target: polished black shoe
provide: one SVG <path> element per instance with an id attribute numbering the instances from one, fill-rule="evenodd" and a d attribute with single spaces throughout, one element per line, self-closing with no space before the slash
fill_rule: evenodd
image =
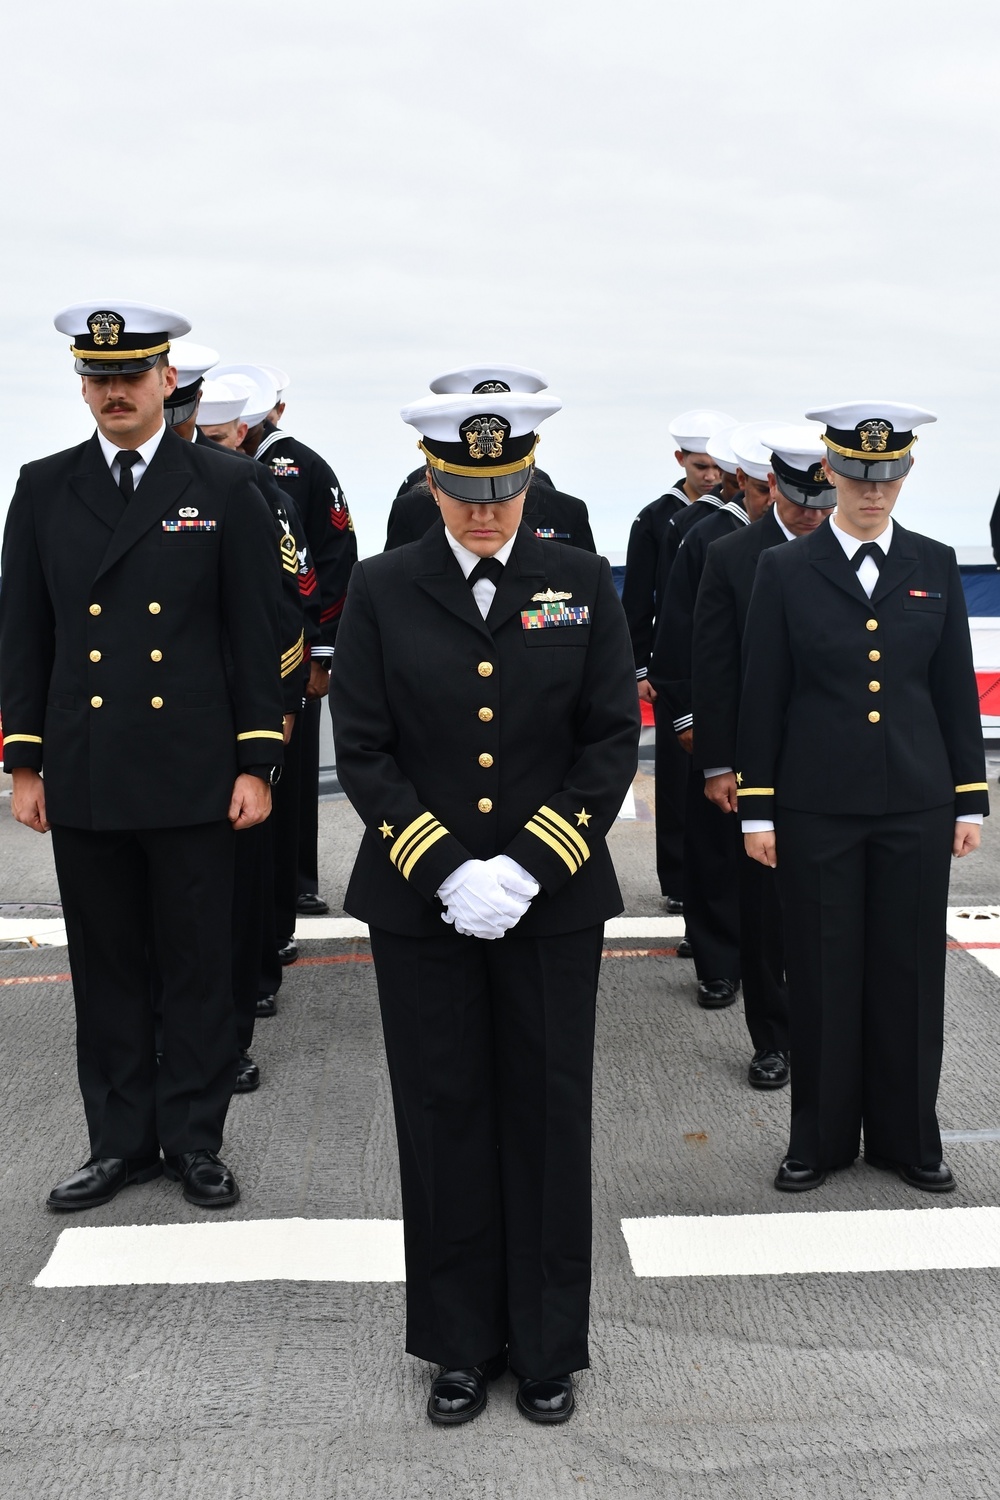
<path id="1" fill-rule="evenodd" d="M 663 895 L 661 899 L 664 910 L 669 914 L 674 915 L 678 915 L 682 914 L 684 908 L 682 899 L 667 895 Z"/>
<path id="2" fill-rule="evenodd" d="M 520 1380 L 516 1400 L 518 1410 L 529 1420 L 539 1423 L 560 1423 L 569 1419 L 575 1408 L 575 1398 L 571 1374 L 543 1380 L 537 1380 L 525 1377 Z"/>
<path id="3" fill-rule="evenodd" d="M 872 1154 L 866 1150 L 864 1158 L 867 1164 L 875 1168 L 894 1172 L 908 1185 L 929 1192 L 950 1192 L 956 1188 L 956 1180 L 947 1164 L 942 1161 L 931 1167 L 923 1167 L 896 1163 Z"/>
<path id="4" fill-rule="evenodd" d="M 791 1158 L 787 1158 L 782 1161 L 774 1181 L 774 1187 L 780 1191 L 791 1192 L 803 1192 L 819 1187 L 825 1181 L 828 1174 L 826 1170 L 815 1168 Z"/>
<path id="5" fill-rule="evenodd" d="M 748 1069 L 748 1081 L 752 1087 L 762 1090 L 778 1089 L 788 1085 L 790 1075 L 789 1056 L 787 1052 L 775 1049 L 756 1049 Z"/>
<path id="6" fill-rule="evenodd" d="M 168 1178 L 182 1183 L 184 1199 L 196 1206 L 210 1208 L 231 1206 L 238 1201 L 240 1194 L 236 1179 L 231 1171 L 214 1152 L 204 1149 L 165 1157 L 163 1171 Z"/>
<path id="7" fill-rule="evenodd" d="M 108 1158 L 92 1158 L 80 1169 L 52 1189 L 46 1200 L 47 1208 L 63 1212 L 92 1208 L 111 1201 L 121 1189 L 129 1185 L 147 1182 L 160 1176 L 163 1168 L 159 1155 L 152 1157 L 130 1159 Z"/>
<path id="8" fill-rule="evenodd" d="M 442 1369 L 432 1382 L 427 1411 L 431 1421 L 439 1425 L 455 1425 L 472 1420 L 486 1407 L 488 1383 L 501 1375 L 507 1367 L 507 1350 L 503 1351 L 476 1367 L 446 1370 Z"/>
<path id="9" fill-rule="evenodd" d="M 311 916 L 318 916 L 328 914 L 330 910 L 329 904 L 316 893 L 300 893 L 296 901 L 296 911 L 300 914 Z"/>
<path id="10" fill-rule="evenodd" d="M 247 1050 L 241 1049 L 239 1055 L 234 1093 L 243 1093 L 255 1091 L 260 1085 L 260 1069 Z"/>
<path id="11" fill-rule="evenodd" d="M 727 1008 L 736 1001 L 740 983 L 727 979 L 713 979 L 698 982 L 698 1003 L 702 1008 L 713 1009 Z"/>
<path id="12" fill-rule="evenodd" d="M 276 996 L 272 994 L 270 995 L 259 995 L 256 1003 L 255 1014 L 257 1018 L 263 1018 L 272 1017 L 277 1014 Z"/>
<path id="13" fill-rule="evenodd" d="M 299 949 L 294 938 L 290 939 L 278 949 L 278 958 L 283 966 L 294 964 L 297 960 L 299 956 Z"/>
<path id="14" fill-rule="evenodd" d="M 693 958 L 693 950 L 687 936 L 683 936 L 678 942 L 676 949 L 676 957 L 687 959 Z"/>

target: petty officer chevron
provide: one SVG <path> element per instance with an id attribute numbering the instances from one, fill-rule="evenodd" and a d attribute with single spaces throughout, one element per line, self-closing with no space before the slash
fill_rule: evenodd
<path id="1" fill-rule="evenodd" d="M 237 1201 L 237 1183 L 217 1154 L 238 1064 L 229 943 L 235 831 L 265 819 L 270 807 L 269 781 L 282 756 L 282 707 L 276 622 L 279 571 L 272 520 L 247 467 L 175 435 L 164 423 L 163 404 L 176 387 L 169 340 L 188 331 L 188 321 L 167 310 L 112 300 L 79 304 L 57 315 L 56 328 L 72 336 L 72 353 L 97 430 L 88 442 L 23 467 L 6 524 L 0 604 L 0 686 L 14 817 L 41 832 L 51 827 L 76 1000 L 78 1067 L 92 1150 L 86 1166 L 50 1192 L 49 1206 L 65 1210 L 105 1203 L 126 1185 L 168 1173 L 195 1204 L 220 1207 Z M 161 1056 L 155 1050 L 150 981 L 155 970 L 162 992 Z"/>
<path id="2" fill-rule="evenodd" d="M 738 736 L 738 800 L 748 854 L 776 870 L 783 909 L 790 1013 L 792 1104 L 790 1143 L 774 1184 L 784 1191 L 806 1191 L 856 1159 L 863 1129 L 866 1161 L 918 1188 L 941 1192 L 955 1187 L 942 1150 L 935 1108 L 942 1053 L 946 907 L 950 858 L 978 848 L 981 818 L 989 810 L 980 717 L 964 597 L 953 549 L 900 527 L 891 514 L 912 459 L 916 426 L 936 420 L 929 411 L 888 401 L 857 401 L 806 413 L 826 425 L 824 469 L 836 487 L 836 511 L 811 534 L 761 553 L 744 638 L 745 675 Z"/>
<path id="3" fill-rule="evenodd" d="M 424 397 L 402 412 L 420 434 L 430 487 L 443 518 L 418 541 L 361 562 L 352 578 L 331 680 L 339 778 L 366 826 L 344 906 L 370 925 L 399 1143 L 407 1267 L 407 1350 L 440 1366 L 427 1409 L 436 1423 L 464 1422 L 484 1409 L 487 1382 L 510 1364 L 519 1377 L 518 1407 L 532 1421 L 562 1421 L 573 1410 L 572 1372 L 587 1365 L 591 1225 L 590 1132 L 595 999 L 605 920 L 623 908 L 605 839 L 636 768 L 639 719 L 628 631 L 606 559 L 534 536 L 521 519 L 540 423 L 562 405 L 548 393 L 484 392 Z"/>

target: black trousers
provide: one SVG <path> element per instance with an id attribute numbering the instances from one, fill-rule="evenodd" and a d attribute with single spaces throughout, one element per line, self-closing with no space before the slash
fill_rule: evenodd
<path id="1" fill-rule="evenodd" d="M 591 1098 L 596 994 L 603 938 L 602 926 L 557 936 L 519 938 L 514 932 L 495 942 L 460 937 L 444 925 L 440 936 L 412 939 L 372 928 L 371 935 L 399 1145 L 406 1260 L 407 1352 L 447 1368 L 471 1367 L 509 1345 L 511 1367 L 521 1374 L 543 1379 L 587 1367 L 591 1254 Z"/>
<path id="2" fill-rule="evenodd" d="M 734 838 L 735 815 L 722 812 L 704 794 L 704 777 L 701 769 L 691 766 L 687 780 L 686 814 L 683 832 L 685 927 L 692 949 L 697 977 L 702 980 L 719 979 L 740 980 L 740 919 L 738 850 Z"/>
<path id="3" fill-rule="evenodd" d="M 953 804 L 933 810 L 877 817 L 819 815 L 778 808 L 776 820 L 778 882 L 783 909 L 791 1025 L 792 1113 L 789 1155 L 819 1169 L 847 1165 L 857 1157 L 862 1127 L 867 1150 L 897 1163 L 928 1166 L 942 1160 L 935 1106 L 942 1057 L 947 898 L 954 819 Z"/>
<path id="4" fill-rule="evenodd" d="M 295 930 L 298 887 L 299 826 L 303 736 L 302 714 L 297 714 L 289 742 L 285 745 L 282 773 L 272 793 L 272 823 L 275 927 L 280 945 L 291 941 Z"/>
<path id="5" fill-rule="evenodd" d="M 76 1009 L 78 1071 L 93 1155 L 122 1158 L 205 1149 L 218 1150 L 235 1079 L 237 1044 L 232 994 L 231 917 L 235 834 L 227 821 L 190 827 L 118 832 L 52 827 L 53 849 L 66 926 Z M 159 989 L 161 1058 L 157 1066 L 152 995 Z"/>
<path id="6" fill-rule="evenodd" d="M 686 802 L 691 758 L 679 743 L 668 710 L 660 710 L 658 701 L 654 705 L 655 733 L 655 757 L 654 761 L 655 795 L 656 865 L 661 894 L 685 899 L 683 835 Z"/>
<path id="7" fill-rule="evenodd" d="M 298 717 L 301 722 L 302 734 L 298 850 L 297 894 L 318 894 L 318 799 L 320 752 L 320 735 L 323 700 L 308 701 Z"/>
<path id="8" fill-rule="evenodd" d="M 275 984 L 264 993 L 274 993 L 280 985 L 281 966 L 278 959 L 274 919 L 273 884 L 272 819 L 268 818 L 262 823 L 238 832 L 234 838 L 235 871 L 232 924 L 233 956 L 232 988 L 239 1048 L 248 1050 L 252 1044 L 262 972 L 267 962 L 277 973 Z"/>
<path id="9" fill-rule="evenodd" d="M 738 842 L 740 963 L 746 1024 L 755 1050 L 789 1050 L 788 992 L 785 977 L 785 960 L 781 910 L 776 872 L 747 857 L 744 847 L 739 815 L 730 814 L 728 819 L 734 826 Z"/>

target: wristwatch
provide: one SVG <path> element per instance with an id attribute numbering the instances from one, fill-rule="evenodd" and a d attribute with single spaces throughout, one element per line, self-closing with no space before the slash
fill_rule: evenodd
<path id="1" fill-rule="evenodd" d="M 270 765 L 252 765 L 243 768 L 243 773 L 253 775 L 265 781 L 269 786 L 273 787 L 277 785 L 281 776 L 281 767 Z"/>

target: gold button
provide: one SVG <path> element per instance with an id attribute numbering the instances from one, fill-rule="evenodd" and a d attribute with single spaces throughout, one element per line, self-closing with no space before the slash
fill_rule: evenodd
<path id="1" fill-rule="evenodd" d="M 485 814 L 491 812 L 493 807 L 492 799 L 487 798 L 481 798 L 478 803 L 478 808 L 480 812 Z"/>
<path id="2" fill-rule="evenodd" d="M 92 708 L 100 708 L 103 704 L 103 698 L 99 696 L 95 696 L 90 699 Z"/>
<path id="3" fill-rule="evenodd" d="M 876 724 L 880 722 L 880 715 L 877 711 L 873 711 L 868 714 L 868 718 L 871 723 Z"/>
<path id="4" fill-rule="evenodd" d="M 880 660 L 880 652 L 877 650 L 873 650 L 869 652 L 869 661 L 876 662 Z"/>
<path id="5" fill-rule="evenodd" d="M 481 753 L 478 758 L 480 767 L 487 768 L 492 766 L 494 762 L 494 757 L 488 753 Z"/>
<path id="6" fill-rule="evenodd" d="M 156 615 L 161 612 L 161 605 L 157 602 L 152 602 L 148 605 L 148 609 L 151 614 Z"/>
<path id="7" fill-rule="evenodd" d="M 89 659 L 93 662 L 99 662 L 102 658 L 102 653 L 98 650 L 92 650 L 89 654 Z"/>
<path id="8" fill-rule="evenodd" d="M 880 682 L 875 680 L 869 681 L 868 687 L 870 692 L 875 693 L 879 692 L 881 688 Z"/>
<path id="9" fill-rule="evenodd" d="M 478 714 L 479 719 L 484 722 L 488 722 L 492 721 L 494 714 L 492 709 L 488 707 L 483 707 L 479 709 Z"/>
<path id="10" fill-rule="evenodd" d="M 154 696 L 151 700 L 151 706 L 155 709 L 160 709 L 163 705 L 163 699 L 158 696 Z"/>
<path id="11" fill-rule="evenodd" d="M 99 616 L 102 612 L 100 604 L 94 603 L 89 606 L 89 611 L 92 616 Z"/>
<path id="12" fill-rule="evenodd" d="M 160 662 L 162 659 L 162 651 L 155 649 L 150 652 L 150 659 L 154 662 Z"/>
<path id="13" fill-rule="evenodd" d="M 492 664 L 488 662 L 481 662 L 478 666 L 478 671 L 479 675 L 485 678 L 491 676 L 494 669 Z"/>
<path id="14" fill-rule="evenodd" d="M 879 623 L 877 619 L 872 618 L 867 620 L 866 627 L 869 631 L 874 631 L 878 629 Z"/>

